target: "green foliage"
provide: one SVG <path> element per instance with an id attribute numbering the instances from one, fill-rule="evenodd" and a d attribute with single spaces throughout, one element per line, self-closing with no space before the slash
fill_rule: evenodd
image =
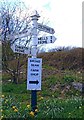
<path id="1" fill-rule="evenodd" d="M 38 103 L 38 112 L 37 114 L 33 116 L 33 114 L 30 114 L 31 110 L 31 107 L 29 102 L 25 103 L 21 102 L 22 101 L 17 102 L 18 97 L 17 99 L 13 96 L 7 95 L 9 96 L 6 96 L 2 97 L 2 104 L 3 106 L 1 107 L 2 113 L 3 118 L 7 118 L 11 119 L 13 118 L 17 118 L 17 119 L 19 118 L 23 119 L 21 118 L 29 119 L 31 120 L 32 118 L 35 119 L 46 119 L 61 118 L 82 118 L 82 107 L 83 109 L 82 103 L 82 99 L 79 98 L 67 99 L 64 100 L 52 98 L 48 99 L 44 98 L 39 100 Z"/>
<path id="2" fill-rule="evenodd" d="M 40 111 L 41 109 L 40 113 L 43 113 L 41 117 L 46 118 L 52 119 L 53 118 L 82 118 L 82 102 L 80 99 L 76 98 L 77 99 L 72 99 L 68 100 L 70 99 L 63 100 L 55 99 L 51 99 L 46 101 L 44 100 L 40 107 Z M 81 111 L 81 112 L 78 113 L 78 111 Z"/>
<path id="3" fill-rule="evenodd" d="M 10 78 L 11 80 L 11 76 L 9 74 L 5 73 L 6 74 L 2 73 L 2 81 L 5 82 L 7 82 Z"/>
<path id="4" fill-rule="evenodd" d="M 75 77 L 70 75 L 65 75 L 63 78 L 64 82 L 69 83 L 73 82 L 74 80 L 75 82 Z"/>
<path id="5" fill-rule="evenodd" d="M 10 83 L 2 85 L 2 88 L 3 92 L 8 92 L 10 95 L 11 93 L 14 94 L 12 93 L 18 94 L 27 93 L 26 86 L 26 84 L 25 83 L 21 84 L 17 84 Z"/>

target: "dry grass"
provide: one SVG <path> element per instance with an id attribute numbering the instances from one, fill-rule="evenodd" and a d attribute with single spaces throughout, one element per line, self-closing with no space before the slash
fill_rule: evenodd
<path id="1" fill-rule="evenodd" d="M 80 70 L 84 69 L 83 56 L 84 49 L 82 48 L 77 48 L 67 51 L 61 51 L 57 52 L 45 53 L 40 54 L 38 57 L 43 58 L 43 63 L 44 65 L 48 64 L 46 65 L 51 66 L 59 70 Z"/>

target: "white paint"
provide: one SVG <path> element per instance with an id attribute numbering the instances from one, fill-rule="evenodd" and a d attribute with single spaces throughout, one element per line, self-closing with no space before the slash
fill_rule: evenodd
<path id="1" fill-rule="evenodd" d="M 44 25 L 40 23 L 38 23 L 38 28 L 37 26 L 38 30 L 52 34 L 56 33 L 55 32 L 54 29 L 48 26 Z"/>
<path id="2" fill-rule="evenodd" d="M 39 37 L 38 40 L 38 44 L 43 44 L 54 43 L 56 39 L 54 36 L 46 36 L 42 37 Z"/>
<path id="3" fill-rule="evenodd" d="M 12 47 L 10 48 L 14 51 L 13 52 L 17 53 L 26 54 L 30 54 L 30 48 L 29 48 L 25 46 L 21 46 L 14 44 L 10 46 Z"/>
<path id="4" fill-rule="evenodd" d="M 28 65 L 27 78 L 27 90 L 41 90 L 41 78 L 42 64 L 42 59 L 40 58 L 28 58 Z M 33 82 L 38 81 L 38 82 L 37 84 L 33 83 L 35 84 L 29 82 L 31 82 L 32 80 Z"/>

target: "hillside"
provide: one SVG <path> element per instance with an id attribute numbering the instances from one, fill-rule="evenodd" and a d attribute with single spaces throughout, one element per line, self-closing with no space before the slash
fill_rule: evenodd
<path id="1" fill-rule="evenodd" d="M 60 51 L 56 52 L 44 53 L 41 54 L 37 57 L 43 58 L 43 65 L 47 65 L 55 68 L 59 70 L 80 70 L 84 69 L 83 57 L 84 49 L 82 48 L 77 48 L 67 51 Z"/>
<path id="2" fill-rule="evenodd" d="M 84 59 L 83 57 L 84 49 L 80 48 L 74 48 L 76 49 L 72 49 L 67 51 L 61 51 L 46 53 L 42 53 L 37 56 L 38 58 L 42 58 L 42 72 L 43 76 L 42 74 L 43 79 L 47 78 L 45 77 L 51 75 L 55 75 L 59 73 L 61 74 L 62 72 L 69 71 L 79 72 L 82 74 L 82 73 L 84 69 L 84 64 L 83 59 Z M 19 59 L 20 60 L 20 64 L 22 64 L 22 66 L 20 68 L 20 82 L 26 80 L 27 72 L 27 57 L 24 57 L 24 56 Z M 16 67 L 17 69 L 17 64 L 12 64 L 14 63 L 18 63 L 16 59 L 13 60 L 11 61 L 12 60 L 8 61 L 8 65 L 12 68 L 10 69 L 14 69 L 14 71 Z M 6 73 L 3 72 L 3 78 L 2 76 L 3 80 L 7 81 L 5 80 L 5 76 L 8 78 L 6 79 L 11 79 L 10 76 L 7 77 Z"/>

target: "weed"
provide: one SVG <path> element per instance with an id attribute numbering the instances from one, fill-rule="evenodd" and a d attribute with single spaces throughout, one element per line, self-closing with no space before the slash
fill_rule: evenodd
<path id="1" fill-rule="evenodd" d="M 73 82 L 74 80 L 75 82 L 75 77 L 70 75 L 65 75 L 63 78 L 64 82 L 69 83 Z"/>

